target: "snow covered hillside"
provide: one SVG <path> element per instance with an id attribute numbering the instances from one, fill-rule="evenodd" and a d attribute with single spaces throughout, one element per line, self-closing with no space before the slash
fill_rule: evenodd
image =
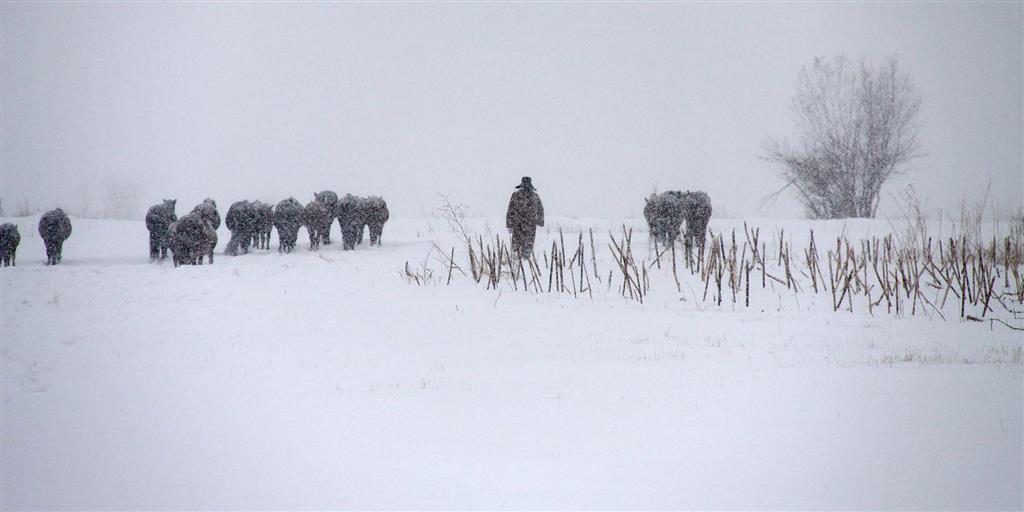
<path id="1" fill-rule="evenodd" d="M 643 304 L 625 298 L 612 286 L 595 286 L 593 297 L 488 289 L 455 271 L 452 281 L 434 246 L 460 251 L 456 236 L 442 219 L 393 219 L 384 229 L 383 246 L 342 252 L 337 224 L 331 245 L 310 253 L 303 229 L 295 254 L 264 250 L 233 258 L 220 254 L 229 233 L 222 227 L 215 265 L 187 267 L 148 263 L 146 226 L 140 222 L 76 219 L 60 265 L 48 268 L 34 218 L 14 218 L 22 234 L 17 267 L 0 270 L 0 371 L 0 505 L 4 509 L 461 508 L 670 508 L 1019 509 L 1024 501 L 1024 441 L 1022 425 L 1022 335 L 998 324 L 963 322 L 957 317 L 872 315 L 862 308 L 833 310 L 830 297 L 762 290 L 752 296 L 751 307 L 699 300 L 698 278 L 685 275 L 681 294 L 664 269 L 652 277 L 651 293 Z M 883 234 L 886 222 L 763 221 L 756 224 L 796 235 Z M 551 218 L 536 247 L 549 247 L 561 226 L 568 241 L 591 227 L 603 247 L 619 221 Z M 473 219 L 472 230 L 491 238 L 503 225 L 500 219 Z M 417 286 L 406 278 L 405 266 L 435 273 L 429 284 Z M 633 221 L 637 254 L 650 254 L 641 221 Z M 710 228 L 724 231 L 742 223 L 714 219 Z"/>

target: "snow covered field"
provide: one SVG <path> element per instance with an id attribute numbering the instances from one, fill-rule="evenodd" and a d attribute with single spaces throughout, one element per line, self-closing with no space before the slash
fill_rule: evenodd
<path id="1" fill-rule="evenodd" d="M 1020 509 L 1024 500 L 1021 333 L 985 323 L 832 311 L 829 299 L 761 291 L 749 309 L 694 300 L 695 279 L 681 293 L 660 274 L 643 306 L 598 286 L 594 298 L 489 290 L 457 274 L 450 286 L 408 284 L 402 267 L 421 265 L 434 241 L 450 248 L 456 240 L 443 219 L 394 219 L 384 228 L 384 246 L 343 253 L 339 242 L 311 253 L 303 229 L 298 251 L 284 256 L 275 250 L 232 258 L 219 254 L 229 234 L 223 227 L 215 265 L 177 268 L 149 262 L 143 222 L 76 219 L 60 266 L 47 268 L 35 217 L 16 219 L 23 237 L 17 267 L 0 270 L 2 357 L 0 496 L 3 509 L 464 508 L 751 508 Z M 785 227 L 787 232 L 882 234 L 886 222 L 760 221 L 763 228 Z M 538 239 L 541 248 L 560 224 L 567 234 L 588 226 L 604 236 L 618 221 L 554 219 Z M 473 229 L 501 228 L 500 219 L 476 219 Z M 637 253 L 646 253 L 646 232 L 634 236 Z M 712 229 L 728 229 L 737 222 L 714 219 Z M 446 277 L 447 270 L 436 261 L 427 264 Z"/>

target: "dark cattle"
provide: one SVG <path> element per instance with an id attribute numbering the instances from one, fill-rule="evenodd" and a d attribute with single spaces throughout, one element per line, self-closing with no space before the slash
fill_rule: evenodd
<path id="1" fill-rule="evenodd" d="M 231 232 L 231 237 L 226 247 L 226 253 L 233 256 L 237 256 L 240 247 L 243 253 L 247 253 L 257 225 L 257 213 L 253 204 L 245 199 L 234 203 L 230 206 L 225 218 L 225 224 Z"/>
<path id="2" fill-rule="evenodd" d="M 279 202 L 275 208 L 273 216 L 273 223 L 278 232 L 279 242 L 279 252 L 291 252 L 294 248 L 296 244 L 299 228 L 303 225 L 304 209 L 300 203 L 294 198 L 289 198 Z"/>
<path id="3" fill-rule="evenodd" d="M 169 239 L 168 244 L 172 254 L 172 258 L 175 266 L 202 264 L 203 256 L 210 253 L 210 244 L 208 227 L 212 229 L 212 225 L 204 221 L 198 213 L 189 213 L 171 224 L 169 228 Z"/>
<path id="4" fill-rule="evenodd" d="M 201 264 L 202 254 L 208 255 L 209 264 L 213 264 L 213 257 L 216 246 L 218 242 L 217 230 L 221 224 L 221 217 L 217 209 L 216 203 L 213 199 L 207 198 L 193 209 L 192 213 L 196 214 L 203 220 L 205 237 L 205 246 L 197 262 Z"/>
<path id="5" fill-rule="evenodd" d="M 16 266 L 16 251 L 20 242 L 20 234 L 16 225 L 10 223 L 0 224 L 0 260 L 3 266 Z"/>
<path id="6" fill-rule="evenodd" d="M 40 219 L 38 226 L 38 231 L 45 244 L 47 256 L 47 265 L 54 265 L 60 263 L 62 256 L 62 246 L 65 240 L 69 238 L 72 232 L 72 226 L 69 217 L 64 213 L 62 209 L 58 208 L 57 209 L 44 213 Z"/>
<path id="7" fill-rule="evenodd" d="M 365 223 L 363 218 L 362 203 L 362 199 L 347 193 L 346 195 L 339 200 L 336 210 L 336 214 L 339 220 L 341 226 L 343 241 L 343 250 L 349 250 L 354 249 Z"/>
<path id="8" fill-rule="evenodd" d="M 354 218 L 354 222 L 359 224 L 357 226 L 353 225 L 350 229 L 354 234 L 355 241 L 356 245 L 362 245 L 364 241 L 364 235 L 367 224 L 367 219 L 365 218 L 366 210 L 366 198 L 356 196 L 356 206 L 358 214 Z"/>
<path id="9" fill-rule="evenodd" d="M 369 227 L 370 245 L 379 245 L 383 227 L 389 217 L 389 211 L 386 203 L 380 196 L 371 196 L 361 201 L 360 205 L 362 221 Z M 361 235 L 362 228 L 361 225 L 359 230 Z"/>
<path id="10" fill-rule="evenodd" d="M 544 211 L 542 202 L 533 185 L 530 177 L 523 177 L 520 185 L 516 186 L 517 190 L 512 194 L 508 207 L 506 217 L 506 226 L 512 233 L 511 245 L 514 253 L 523 258 L 528 258 L 532 252 L 536 233 L 536 227 L 544 225 Z"/>
<path id="11" fill-rule="evenodd" d="M 204 221 L 211 224 L 214 229 L 219 229 L 221 222 L 221 217 L 217 209 L 216 203 L 213 199 L 207 198 L 193 209 L 192 212 L 199 214 Z"/>
<path id="12" fill-rule="evenodd" d="M 322 235 L 324 245 L 329 245 L 332 243 L 330 239 L 330 232 L 334 219 L 337 215 L 337 208 L 339 200 L 338 196 L 334 191 L 326 190 L 318 193 L 314 193 L 315 200 L 320 202 L 328 207 L 330 217 L 328 220 L 327 226 Z"/>
<path id="13" fill-rule="evenodd" d="M 323 238 L 324 234 L 331 224 L 332 220 L 332 214 L 329 208 L 321 202 L 314 200 L 307 204 L 304 210 L 303 222 L 307 229 L 310 239 L 310 250 L 317 250 Z"/>
<path id="14" fill-rule="evenodd" d="M 359 224 L 359 226 L 355 228 L 355 237 L 357 245 L 362 245 L 364 241 L 364 233 L 368 224 L 368 221 L 366 217 L 367 209 L 367 200 L 370 198 L 364 198 L 356 196 L 356 203 L 359 214 L 357 217 Z"/>
<path id="15" fill-rule="evenodd" d="M 215 249 L 218 242 L 218 237 L 216 228 L 209 222 L 204 220 L 203 223 L 204 243 L 202 244 L 201 251 L 197 259 L 197 263 L 201 265 L 202 263 L 202 256 L 207 254 L 209 264 L 213 264 L 214 254 Z"/>
<path id="16" fill-rule="evenodd" d="M 689 255 L 695 240 L 699 248 L 703 249 L 705 243 L 706 229 L 712 213 L 712 208 L 710 198 L 707 193 L 700 191 L 688 191 L 682 195 L 682 215 L 686 222 L 685 247 Z"/>
<path id="17" fill-rule="evenodd" d="M 668 191 L 661 194 L 652 194 L 646 200 L 644 215 L 650 230 L 651 237 L 658 243 L 667 246 L 673 243 L 679 234 L 684 218 L 682 210 L 683 196 L 680 191 Z"/>
<path id="18" fill-rule="evenodd" d="M 651 238 L 657 239 L 658 235 L 657 225 L 656 221 L 657 217 L 657 203 L 658 195 L 655 193 L 651 193 L 651 195 L 644 199 L 645 203 L 643 212 L 647 225 L 648 225 Z"/>
<path id="19" fill-rule="evenodd" d="M 253 245 L 258 249 L 269 249 L 271 232 L 273 227 L 273 209 L 271 205 L 258 201 L 254 201 L 253 204 L 256 211 L 256 220 L 257 218 L 256 230 L 253 237 Z"/>
<path id="20" fill-rule="evenodd" d="M 177 247 L 176 244 L 178 241 L 177 233 L 178 221 L 176 220 L 168 226 L 165 247 L 170 251 L 173 264 L 176 268 L 180 264 L 179 262 L 183 255 L 184 247 Z"/>
<path id="21" fill-rule="evenodd" d="M 171 223 L 177 220 L 175 211 L 176 199 L 165 199 L 163 203 L 152 206 L 148 211 L 146 215 L 146 225 L 149 232 L 149 240 L 150 260 L 165 259 L 167 255 L 167 243 L 168 229 Z"/>

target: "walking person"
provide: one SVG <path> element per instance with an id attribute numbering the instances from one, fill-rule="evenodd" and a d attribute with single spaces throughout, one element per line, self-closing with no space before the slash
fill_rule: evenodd
<path id="1" fill-rule="evenodd" d="M 528 258 L 532 252 L 536 233 L 536 228 L 544 225 L 544 211 L 542 202 L 532 183 L 532 178 L 524 176 L 511 197 L 506 216 L 506 226 L 511 232 L 511 240 L 512 250 L 521 258 Z"/>

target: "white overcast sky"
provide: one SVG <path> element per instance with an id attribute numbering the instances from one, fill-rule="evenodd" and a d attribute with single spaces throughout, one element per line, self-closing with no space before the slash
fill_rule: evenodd
<path id="1" fill-rule="evenodd" d="M 710 193 L 718 216 L 800 216 L 802 211 L 789 195 L 761 210 L 757 200 L 781 185 L 770 167 L 756 157 L 766 134 L 789 134 L 793 121 L 789 107 L 799 69 L 816 57 L 840 53 L 877 62 L 896 54 L 922 93 L 922 156 L 884 192 L 887 197 L 912 183 L 933 208 L 955 209 L 963 193 L 975 194 L 990 179 L 994 196 L 1007 210 L 1024 203 L 1022 2 L 974 3 L 483 4 L 189 3 L 2 3 L 2 132 L 0 192 L 6 207 L 26 198 L 39 208 L 75 204 L 83 190 L 101 189 L 108 180 L 127 177 L 141 185 L 147 205 L 164 197 L 178 198 L 183 210 L 209 195 L 224 206 L 241 198 L 277 201 L 292 194 L 304 202 L 320 189 L 386 196 L 394 215 L 419 215 L 436 207 L 435 192 L 446 192 L 478 214 L 501 214 L 521 175 L 532 175 L 550 214 L 608 217 L 640 215 L 643 196 L 652 189 L 702 189 Z"/>

